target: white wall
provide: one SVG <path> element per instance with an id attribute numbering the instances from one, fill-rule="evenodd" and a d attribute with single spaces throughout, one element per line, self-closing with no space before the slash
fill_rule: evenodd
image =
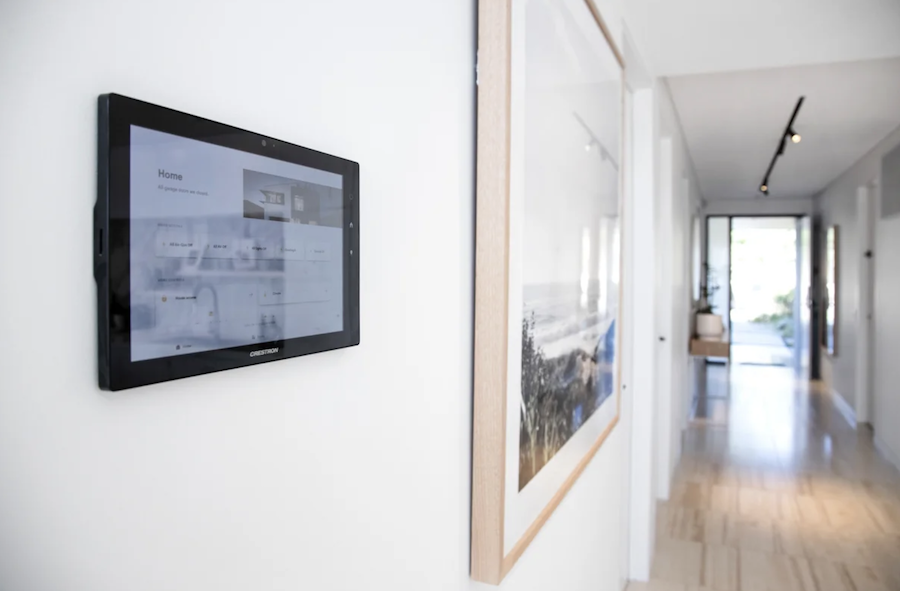
<path id="1" fill-rule="evenodd" d="M 670 228 L 662 235 L 667 238 L 656 245 L 657 264 L 668 268 L 663 292 L 658 295 L 657 304 L 668 309 L 663 316 L 664 325 L 657 327 L 658 334 L 666 340 L 660 343 L 662 353 L 671 359 L 671 377 L 660 382 L 658 391 L 661 422 L 659 426 L 661 437 L 657 496 L 661 499 L 668 499 L 672 475 L 680 459 L 682 432 L 686 422 L 695 374 L 691 369 L 690 349 L 692 300 L 690 254 L 693 216 L 698 213 L 701 197 L 698 180 L 686 144 L 677 112 L 666 84 L 660 81 L 657 85 L 656 95 L 658 103 L 659 133 L 665 147 L 671 151 L 671 165 L 657 171 L 659 175 L 671 175 L 670 179 L 662 180 L 658 190 L 662 199 L 671 199 L 671 203 L 664 213 L 670 212 L 670 219 L 664 222 Z M 656 366 L 665 368 L 669 363 Z"/>
<path id="2" fill-rule="evenodd" d="M 474 4 L 446 0 L 325 3 L 306 0 L 231 4 L 200 0 L 154 2 L 13 0 L 0 8 L 0 249 L 0 307 L 0 588 L 21 591 L 316 589 L 452 590 L 482 588 L 468 580 L 471 394 L 474 116 Z M 111 90 L 358 160 L 361 164 L 362 342 L 360 347 L 111 394 L 96 389 L 95 326 L 91 246 L 96 166 L 96 95 Z M 628 494 L 628 403 L 620 424 L 503 584 L 505 590 L 621 590 L 628 543 L 622 507 Z M 622 0 L 597 1 L 616 39 L 622 41 Z"/>
<path id="3" fill-rule="evenodd" d="M 823 359 L 823 372 L 832 374 L 833 388 L 854 408 L 856 402 L 857 340 L 858 283 L 862 261 L 857 213 L 857 189 L 881 177 L 881 158 L 900 144 L 900 128 L 890 134 L 871 151 L 834 181 L 816 197 L 816 204 L 822 216 L 823 230 L 832 224 L 839 224 L 838 355 L 830 361 Z M 873 327 L 874 359 L 873 402 L 871 413 L 876 438 L 894 459 L 900 458 L 900 432 L 895 428 L 900 422 L 900 399 L 895 385 L 900 381 L 900 369 L 896 362 L 896 353 L 900 348 L 900 312 L 895 305 L 900 293 L 900 276 L 896 271 L 896 253 L 900 251 L 900 217 L 881 219 L 879 211 L 876 226 L 874 256 L 875 298 Z"/>
<path id="4" fill-rule="evenodd" d="M 668 498 L 672 473 L 680 457 L 682 428 L 686 418 L 693 380 L 687 353 L 690 328 L 690 257 L 691 221 L 700 201 L 699 185 L 684 140 L 684 135 L 666 83 L 655 78 L 641 57 L 640 50 L 626 33 L 625 54 L 628 65 L 628 83 L 633 93 L 633 120 L 631 152 L 634 217 L 631 227 L 633 281 L 631 302 L 633 309 L 633 345 L 631 385 L 633 435 L 631 449 L 631 517 L 629 571 L 633 579 L 647 580 L 654 550 L 656 498 Z"/>
<path id="5" fill-rule="evenodd" d="M 703 207 L 702 212 L 704 216 L 717 215 L 747 215 L 751 216 L 794 215 L 811 215 L 814 210 L 813 199 L 776 199 L 761 197 L 752 200 L 738 199 L 722 199 L 716 200 L 713 195 Z"/>
<path id="6" fill-rule="evenodd" d="M 657 392 L 655 371 L 658 352 L 657 332 L 654 312 L 656 291 L 655 166 L 654 151 L 658 136 L 652 82 L 638 81 L 632 85 L 634 91 L 631 111 L 634 115 L 629 131 L 629 152 L 633 166 L 629 179 L 631 212 L 642 214 L 633 216 L 630 253 L 631 269 L 641 269 L 642 273 L 632 273 L 630 279 L 631 297 L 624 300 L 630 303 L 631 331 L 630 365 L 631 373 L 629 399 L 632 405 L 631 478 L 628 572 L 632 578 L 643 581 L 649 578 L 655 534 L 658 446 Z M 626 44 L 626 57 L 631 46 Z M 630 66 L 629 76 L 635 71 Z M 633 371 L 636 365 L 641 371 Z"/>
<path id="7" fill-rule="evenodd" d="M 376 3 L 163 1 L 138 3 L 92 0 L 68 2 L 4 1 L 0 22 L 0 179 L 2 268 L 0 358 L 0 589 L 15 591 L 326 589 L 456 589 L 467 586 L 468 539 L 473 176 L 474 24 L 472 3 L 391 0 Z M 355 159 L 361 163 L 362 343 L 360 347 L 112 394 L 97 391 L 91 241 L 96 169 L 96 96 L 111 90 Z"/>

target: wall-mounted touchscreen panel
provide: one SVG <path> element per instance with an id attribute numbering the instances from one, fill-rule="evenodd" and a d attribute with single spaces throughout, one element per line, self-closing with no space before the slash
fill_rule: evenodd
<path id="1" fill-rule="evenodd" d="M 358 164 L 252 133 L 116 95 L 106 95 L 100 102 L 100 193 L 97 206 L 97 266 L 101 387 L 117 389 L 357 344 L 359 340 L 358 295 Z"/>
<path id="2" fill-rule="evenodd" d="M 343 220 L 342 175 L 331 173 L 139 127 L 131 126 L 131 360 L 135 361 L 343 331 L 342 272 Z"/>

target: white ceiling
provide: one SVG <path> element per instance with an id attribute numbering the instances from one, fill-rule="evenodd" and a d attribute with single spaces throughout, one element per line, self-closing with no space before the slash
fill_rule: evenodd
<path id="1" fill-rule="evenodd" d="M 629 31 L 653 75 L 666 76 L 866 60 L 900 56 L 900 0 L 627 0 L 624 4 Z"/>
<path id="2" fill-rule="evenodd" d="M 709 200 L 757 197 L 759 185 L 799 96 L 807 96 L 794 126 L 804 139 L 800 144 L 788 144 L 769 181 L 770 198 L 810 197 L 822 189 L 900 125 L 900 58 L 855 62 L 671 77 L 668 82 L 699 179 L 701 194 Z M 876 0 L 853 0 L 861 6 Z M 687 4 L 702 4 L 707 0 L 690 0 Z M 893 35 L 900 41 L 899 26 Z"/>

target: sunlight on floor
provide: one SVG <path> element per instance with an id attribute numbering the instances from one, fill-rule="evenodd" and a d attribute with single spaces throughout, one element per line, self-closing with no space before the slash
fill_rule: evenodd
<path id="1" fill-rule="evenodd" d="M 810 386 L 796 380 L 791 368 L 734 366 L 709 366 L 708 390 L 698 405 L 684 439 L 684 454 L 673 484 L 671 499 L 658 507 L 656 548 L 650 583 L 630 583 L 630 591 L 900 591 L 900 474 L 875 451 L 869 429 L 853 430 L 834 408 L 829 396 L 815 384 Z"/>

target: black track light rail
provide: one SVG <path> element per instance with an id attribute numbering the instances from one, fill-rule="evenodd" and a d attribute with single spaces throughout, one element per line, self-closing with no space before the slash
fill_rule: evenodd
<path id="1" fill-rule="evenodd" d="M 778 145 L 760 186 L 761 193 L 768 194 L 768 185 L 770 176 L 775 166 L 778 157 L 784 154 L 786 142 L 794 133 L 793 126 L 794 122 L 805 99 L 805 96 L 800 96 L 797 102 L 794 110 L 779 140 Z"/>

